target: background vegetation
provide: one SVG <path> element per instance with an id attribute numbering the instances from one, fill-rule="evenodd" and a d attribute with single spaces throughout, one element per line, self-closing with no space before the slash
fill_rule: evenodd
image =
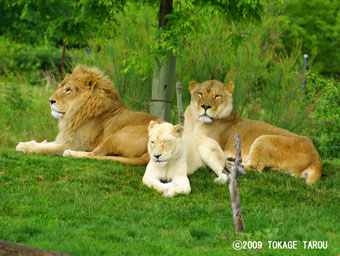
<path id="1" fill-rule="evenodd" d="M 265 121 L 300 134 L 310 136 L 323 159 L 324 170 L 321 180 L 313 187 L 307 187 L 304 182 L 279 173 L 269 172 L 259 175 L 250 173 L 241 178 L 241 198 L 245 219 L 246 233 L 237 238 L 233 233 L 227 188 L 212 183 L 212 174 L 204 169 L 191 177 L 193 192 L 190 196 L 173 199 L 164 199 L 141 184 L 143 167 L 130 167 L 107 162 L 65 159 L 50 156 L 24 155 L 13 150 L 18 141 L 54 139 L 57 133 L 57 121 L 50 116 L 48 100 L 59 80 L 63 41 L 67 41 L 66 70 L 70 71 L 78 63 L 100 67 L 113 80 L 124 103 L 136 111 L 149 111 L 152 76 L 159 32 L 157 28 L 157 7 L 152 0 L 144 4 L 137 1 L 127 2 L 121 12 L 117 6 L 105 17 L 113 17 L 96 24 L 92 17 L 84 15 L 75 19 L 73 15 L 77 7 L 70 1 L 45 1 L 48 10 L 22 4 L 28 1 L 0 1 L 0 51 L 0 222 L 0 239 L 82 255 L 143 254 L 208 254 L 223 255 L 234 252 L 231 246 L 233 240 L 327 240 L 331 248 L 321 253 L 332 255 L 339 253 L 338 220 L 339 177 L 340 119 L 339 47 L 340 7 L 338 1 L 298 0 L 280 2 L 262 1 L 261 20 L 250 23 L 239 22 L 231 16 L 227 18 L 213 8 L 197 9 L 189 1 L 175 2 L 174 8 L 181 25 L 172 37 L 177 56 L 176 81 L 182 82 L 184 108 L 191 102 L 187 83 L 193 79 L 200 82 L 210 79 L 235 82 L 234 106 L 243 117 Z M 270 255 L 320 255 L 320 251 L 270 251 L 266 249 L 250 253 Z M 95 15 L 106 8 L 96 8 L 92 1 L 84 1 L 88 11 Z M 302 56 L 309 53 L 308 72 L 306 79 L 302 72 Z M 174 94 L 171 114 L 173 123 L 177 122 L 176 98 Z M 52 86 L 45 88 L 47 76 L 52 79 Z M 61 28 L 65 33 L 52 33 L 53 28 Z M 105 4 L 111 1 L 98 1 Z M 55 23 L 48 23 L 53 18 Z M 243 251 L 246 256 L 250 251 Z"/>

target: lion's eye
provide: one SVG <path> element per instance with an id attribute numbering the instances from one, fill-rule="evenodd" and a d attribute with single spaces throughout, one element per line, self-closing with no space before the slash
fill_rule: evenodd
<path id="1" fill-rule="evenodd" d="M 66 95 L 67 94 L 71 93 L 71 89 L 70 88 L 66 88 L 65 91 Z"/>
<path id="2" fill-rule="evenodd" d="M 150 144 L 154 145 L 154 141 L 150 141 Z"/>
<path id="3" fill-rule="evenodd" d="M 223 96 L 219 95 L 215 95 L 214 99 L 216 100 L 217 99 L 221 98 Z"/>
<path id="4" fill-rule="evenodd" d="M 202 97 L 202 93 L 200 92 L 198 92 L 198 96 L 201 98 Z"/>
<path id="5" fill-rule="evenodd" d="M 162 145 L 168 144 L 167 143 L 167 141 L 162 141 Z"/>

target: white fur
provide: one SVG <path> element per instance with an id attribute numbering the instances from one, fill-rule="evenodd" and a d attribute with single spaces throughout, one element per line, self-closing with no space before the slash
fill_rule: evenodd
<path id="1" fill-rule="evenodd" d="M 212 123 L 213 119 L 212 121 L 212 118 L 207 117 L 209 116 L 200 116 L 199 119 L 200 122 L 205 123 Z"/>
<path id="2" fill-rule="evenodd" d="M 149 125 L 149 138 L 148 151 L 150 156 L 150 160 L 147 166 L 143 179 L 143 183 L 149 187 L 152 187 L 167 197 L 172 197 L 179 194 L 189 194 L 191 189 L 189 180 L 187 176 L 191 174 L 200 167 L 209 166 L 215 173 L 218 177 L 214 181 L 223 184 L 228 180 L 228 176 L 222 172 L 226 162 L 224 154 L 217 142 L 203 135 L 185 134 L 173 134 L 174 126 L 168 123 L 162 124 L 155 124 L 151 129 Z M 171 146 L 164 147 L 161 144 L 165 139 Z M 161 154 L 158 159 L 153 156 Z M 168 182 L 163 184 L 161 180 Z M 154 144 L 150 145 L 153 140 Z M 157 163 L 157 160 L 162 161 Z"/>
<path id="3" fill-rule="evenodd" d="M 63 117 L 64 114 L 59 111 L 58 110 L 57 108 L 52 105 L 51 106 L 51 115 L 56 119 L 61 119 L 59 118 Z"/>
<path id="4" fill-rule="evenodd" d="M 55 119 L 59 119 L 64 116 L 63 115 L 63 114 L 59 112 L 57 112 L 52 109 L 51 114 Z"/>

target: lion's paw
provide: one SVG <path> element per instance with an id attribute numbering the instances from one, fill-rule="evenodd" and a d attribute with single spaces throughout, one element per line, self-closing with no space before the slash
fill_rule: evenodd
<path id="1" fill-rule="evenodd" d="M 163 192 L 163 196 L 168 197 L 174 197 L 176 193 L 174 189 L 171 189 L 167 190 Z"/>
<path id="2" fill-rule="evenodd" d="M 32 140 L 33 141 L 25 142 L 19 142 L 17 146 L 16 145 L 16 150 L 19 151 L 21 151 L 25 153 L 31 153 L 33 152 L 35 147 L 36 147 L 38 143 L 36 141 Z"/>
<path id="3" fill-rule="evenodd" d="M 225 173 L 221 173 L 214 181 L 217 183 L 221 184 L 225 184 L 228 180 L 229 179 L 228 175 L 224 174 Z"/>
<path id="4" fill-rule="evenodd" d="M 70 156 L 76 158 L 90 157 L 92 155 L 88 152 L 78 151 L 69 150 L 69 149 L 64 151 L 63 156 L 66 157 Z"/>
<path id="5" fill-rule="evenodd" d="M 63 157 L 74 156 L 75 151 L 69 150 L 65 150 L 63 154 Z"/>

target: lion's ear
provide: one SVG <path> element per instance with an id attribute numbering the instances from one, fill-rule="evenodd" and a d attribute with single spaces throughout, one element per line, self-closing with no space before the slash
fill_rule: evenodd
<path id="1" fill-rule="evenodd" d="M 158 123 L 152 120 L 153 121 L 150 121 L 148 128 L 149 133 Z"/>
<path id="2" fill-rule="evenodd" d="M 172 132 L 177 136 L 182 137 L 184 129 L 181 125 L 178 124 L 176 125 L 172 128 Z"/>
<path id="3" fill-rule="evenodd" d="M 232 94 L 234 89 L 234 83 L 235 82 L 231 81 L 227 83 L 224 88 L 228 93 Z"/>
<path id="4" fill-rule="evenodd" d="M 190 81 L 189 84 L 189 88 L 190 92 L 196 88 L 199 84 L 199 83 L 194 81 Z"/>
<path id="5" fill-rule="evenodd" d="M 97 84 L 97 77 L 95 76 L 90 75 L 86 77 L 83 81 L 84 85 L 87 87 L 88 87 L 89 90 L 93 91 L 95 88 Z"/>

